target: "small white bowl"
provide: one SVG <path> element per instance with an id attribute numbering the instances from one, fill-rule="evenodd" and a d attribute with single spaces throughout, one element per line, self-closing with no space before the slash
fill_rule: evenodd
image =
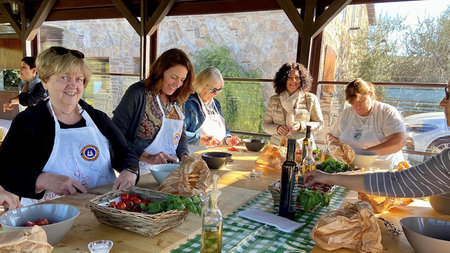
<path id="1" fill-rule="evenodd" d="M 88 249 L 89 249 L 91 253 L 108 253 L 111 249 L 113 246 L 113 242 L 110 240 L 98 240 L 96 241 L 90 242 L 88 245 Z"/>
<path id="2" fill-rule="evenodd" d="M 370 168 L 371 165 L 375 162 L 379 155 L 377 153 L 369 151 L 356 149 L 354 150 L 355 154 L 355 158 L 353 162 L 352 161 L 352 166 L 354 166 L 360 168 Z"/>
<path id="3" fill-rule="evenodd" d="M 162 164 L 152 165 L 150 168 L 150 170 L 153 176 L 158 183 L 159 184 L 161 184 L 170 173 L 180 166 L 180 164 L 178 163 L 169 163 L 167 164 Z"/>
<path id="4" fill-rule="evenodd" d="M 43 204 L 37 205 L 28 206 L 9 211 L 0 216 L 0 223 L 6 232 L 15 232 L 30 228 L 25 226 L 25 224 L 28 220 L 33 222 L 39 219 L 47 218 L 49 222 L 54 223 L 48 225 L 42 226 L 47 235 L 47 239 L 49 244 L 53 245 L 59 242 L 72 227 L 76 218 L 80 212 L 78 208 L 74 206 L 63 204 Z"/>
<path id="5" fill-rule="evenodd" d="M 450 249 L 450 222 L 448 221 L 430 218 L 422 217 L 408 217 L 400 220 L 400 223 L 407 239 L 411 245 L 417 253 L 441 253 L 447 251 L 444 249 Z"/>

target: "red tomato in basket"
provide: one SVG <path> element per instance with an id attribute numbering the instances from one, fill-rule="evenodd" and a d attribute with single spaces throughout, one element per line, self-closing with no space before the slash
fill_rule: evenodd
<path id="1" fill-rule="evenodd" d="M 145 198 L 140 201 L 143 203 L 145 203 L 146 206 L 148 206 L 148 204 L 152 203 L 147 199 Z"/>
<path id="2" fill-rule="evenodd" d="M 126 208 L 126 204 L 123 202 L 119 202 L 118 204 L 117 202 L 116 208 L 121 210 L 125 210 Z"/>
<path id="3" fill-rule="evenodd" d="M 226 149 L 229 151 L 238 151 L 240 150 L 235 147 L 231 147 L 231 148 Z"/>
<path id="4" fill-rule="evenodd" d="M 129 200 L 126 202 L 126 208 L 131 209 L 134 207 L 133 201 Z"/>
<path id="5" fill-rule="evenodd" d="M 109 203 L 109 207 L 114 208 L 116 208 L 117 203 L 114 201 L 113 201 Z"/>
<path id="6" fill-rule="evenodd" d="M 141 212 L 141 210 L 142 210 L 140 206 L 136 206 L 131 210 L 134 212 Z"/>
<path id="7" fill-rule="evenodd" d="M 141 201 L 142 203 L 141 199 L 137 198 L 136 198 L 132 200 L 135 206 L 136 205 L 140 205 Z"/>
<path id="8" fill-rule="evenodd" d="M 27 227 L 34 227 L 32 226 L 37 225 L 33 222 L 29 221 L 27 221 L 25 225 Z"/>
<path id="9" fill-rule="evenodd" d="M 133 202 L 133 200 L 138 198 L 137 194 L 130 194 L 129 196 L 129 200 L 132 200 Z"/>
<path id="10" fill-rule="evenodd" d="M 314 186 L 313 185 L 312 190 L 317 191 L 318 189 L 318 188 Z"/>
<path id="11" fill-rule="evenodd" d="M 129 195 L 127 193 L 123 193 L 121 196 L 121 202 L 127 202 L 129 199 Z"/>

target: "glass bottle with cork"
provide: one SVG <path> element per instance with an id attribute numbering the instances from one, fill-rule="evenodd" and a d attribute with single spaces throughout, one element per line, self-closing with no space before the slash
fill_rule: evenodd
<path id="1" fill-rule="evenodd" d="M 295 185 L 295 175 L 298 170 L 298 165 L 295 159 L 296 145 L 296 139 L 288 139 L 286 161 L 282 164 L 281 181 L 280 198 L 279 211 L 279 215 L 286 218 L 293 219 L 295 215 L 294 207 L 293 192 Z"/>
<path id="2" fill-rule="evenodd" d="M 218 189 L 218 183 L 219 177 L 216 173 L 213 176 L 213 190 L 209 191 L 208 206 L 207 211 L 203 212 L 202 219 L 201 249 L 201 253 L 220 253 L 222 246 L 222 234 L 223 218 L 220 210 L 218 207 L 218 199 L 221 193 Z"/>
<path id="3" fill-rule="evenodd" d="M 330 147 L 330 141 L 328 135 L 326 135 L 325 140 L 325 146 L 324 150 L 321 151 L 320 156 L 320 162 L 323 162 L 328 159 L 332 157 L 332 151 Z"/>

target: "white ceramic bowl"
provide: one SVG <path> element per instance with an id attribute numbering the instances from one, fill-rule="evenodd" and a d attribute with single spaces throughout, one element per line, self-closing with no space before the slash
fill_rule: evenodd
<path id="1" fill-rule="evenodd" d="M 360 168 L 370 168 L 371 165 L 375 162 L 378 157 L 378 154 L 374 152 L 363 150 L 354 149 L 355 154 L 355 158 L 352 164 L 352 166 L 354 166 Z"/>
<path id="2" fill-rule="evenodd" d="M 33 222 L 39 219 L 47 218 L 49 222 L 54 223 L 48 225 L 42 226 L 46 233 L 48 242 L 53 245 L 59 242 L 72 227 L 75 220 L 80 212 L 78 208 L 74 206 L 63 204 L 42 204 L 40 205 L 36 205 L 24 207 L 6 212 L 0 218 L 0 223 L 6 232 L 15 232 L 30 228 L 25 226 L 26 221 L 31 221 Z"/>
<path id="3" fill-rule="evenodd" d="M 417 253 L 441 253 L 447 251 L 444 249 L 450 249 L 450 222 L 442 220 L 430 218 L 422 217 L 408 217 L 400 220 L 400 223 L 407 239 L 411 245 Z"/>
<path id="4" fill-rule="evenodd" d="M 180 166 L 180 164 L 178 163 L 174 163 L 172 164 L 170 163 L 166 164 L 151 165 L 150 170 L 153 176 L 158 183 L 159 184 L 161 184 L 170 173 L 171 172 L 175 170 L 176 168 Z"/>

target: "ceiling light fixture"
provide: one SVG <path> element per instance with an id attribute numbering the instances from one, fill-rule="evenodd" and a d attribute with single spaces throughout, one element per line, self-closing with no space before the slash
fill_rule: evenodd
<path id="1" fill-rule="evenodd" d="M 20 10 L 20 6 L 18 5 L 23 4 L 18 0 L 10 0 L 11 10 L 14 15 L 15 15 L 19 14 Z"/>

